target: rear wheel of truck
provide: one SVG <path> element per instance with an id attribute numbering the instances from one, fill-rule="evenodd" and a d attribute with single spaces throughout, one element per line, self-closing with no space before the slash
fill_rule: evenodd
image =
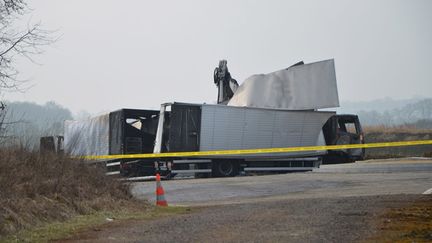
<path id="1" fill-rule="evenodd" d="M 212 166 L 212 176 L 217 177 L 231 177 L 235 176 L 239 174 L 239 164 L 237 161 L 223 160 L 216 160 L 218 161 L 213 161 Z"/>

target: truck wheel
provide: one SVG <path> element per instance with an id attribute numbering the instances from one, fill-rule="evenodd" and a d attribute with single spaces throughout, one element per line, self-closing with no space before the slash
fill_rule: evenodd
<path id="1" fill-rule="evenodd" d="M 215 177 L 232 177 L 238 175 L 239 171 L 239 163 L 235 161 L 223 160 L 219 160 L 221 161 L 213 161 L 212 171 L 212 175 Z"/>

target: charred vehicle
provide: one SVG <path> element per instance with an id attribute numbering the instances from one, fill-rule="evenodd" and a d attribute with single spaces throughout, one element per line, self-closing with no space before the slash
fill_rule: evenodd
<path id="1" fill-rule="evenodd" d="M 364 135 L 359 119 L 357 115 L 352 115 L 347 114 L 343 115 L 336 115 L 331 117 L 326 123 L 323 128 L 323 130 L 327 146 L 328 145 L 358 144 L 364 144 Z M 355 149 L 333 150 L 329 150 L 327 155 L 324 156 L 323 163 L 326 164 L 339 163 L 359 161 L 364 159 L 365 155 L 365 148 L 361 149 Z"/>
<path id="2" fill-rule="evenodd" d="M 162 104 L 160 110 L 123 109 L 83 121 L 65 121 L 64 144 L 65 152 L 74 156 L 154 153 L 233 150 L 346 144 L 363 143 L 364 139 L 358 117 L 354 115 L 338 115 L 331 111 L 319 111 L 319 109 L 339 106 L 334 65 L 334 60 L 326 60 L 317 63 L 305 64 L 301 62 L 282 70 L 267 74 L 253 75 L 239 86 L 229 73 L 226 61 L 221 61 L 214 73 L 214 82 L 218 88 L 217 104 L 196 104 L 175 102 Z M 365 150 L 359 149 L 333 151 L 305 151 L 285 153 L 257 153 L 230 155 L 214 155 L 187 157 L 175 157 L 160 159 L 127 159 L 106 161 L 110 168 L 118 168 L 121 174 L 127 176 L 153 175 L 157 169 L 168 175 L 179 173 L 193 173 L 199 176 L 235 176 L 242 172 L 255 171 L 305 171 L 319 166 L 322 162 L 329 163 L 345 162 L 363 159 Z"/>

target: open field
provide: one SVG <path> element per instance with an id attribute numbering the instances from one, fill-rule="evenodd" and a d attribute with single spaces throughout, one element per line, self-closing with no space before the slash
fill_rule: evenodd
<path id="1" fill-rule="evenodd" d="M 419 140 L 432 140 L 432 130 L 428 129 L 418 129 L 408 126 L 389 127 L 383 126 L 376 126 L 372 127 L 364 127 L 365 137 L 365 143 L 384 142 L 408 141 Z M 428 157 L 432 157 L 432 145 L 423 145 L 425 146 L 402 147 L 376 148 L 366 150 L 366 158 L 370 159 L 383 158 L 408 157 L 418 156 L 419 157 L 424 156 Z"/>

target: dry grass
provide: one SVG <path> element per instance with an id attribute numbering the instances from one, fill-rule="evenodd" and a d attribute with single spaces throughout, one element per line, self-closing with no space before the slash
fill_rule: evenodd
<path id="1" fill-rule="evenodd" d="M 39 155 L 39 153 L 25 151 L 20 149 L 9 149 L 0 151 L 0 237 L 16 233 L 21 230 L 39 227 L 51 222 L 61 222 L 79 215 L 86 215 L 104 211 L 117 210 L 128 208 L 144 208 L 146 204 L 132 199 L 127 186 L 106 176 L 103 169 L 89 166 L 80 161 L 74 160 L 67 157 L 51 154 Z"/>
<path id="2" fill-rule="evenodd" d="M 385 142 L 410 141 L 419 140 L 432 140 L 432 129 L 418 129 L 413 125 L 409 125 L 393 126 L 367 126 L 363 128 L 365 135 L 365 139 L 366 143 Z M 422 145 L 418 146 L 397 147 L 387 148 L 380 148 L 366 149 L 366 159 L 382 159 L 386 158 L 409 157 L 415 157 L 419 156 L 428 157 L 432 157 L 432 145 Z"/>
<path id="3" fill-rule="evenodd" d="M 364 133 L 368 134 L 369 133 L 398 133 L 419 134 L 425 134 L 432 133 L 432 129 L 420 129 L 415 127 L 417 126 L 413 125 L 407 124 L 406 125 L 390 126 L 381 125 L 375 126 L 367 126 L 363 127 L 363 129 Z"/>

